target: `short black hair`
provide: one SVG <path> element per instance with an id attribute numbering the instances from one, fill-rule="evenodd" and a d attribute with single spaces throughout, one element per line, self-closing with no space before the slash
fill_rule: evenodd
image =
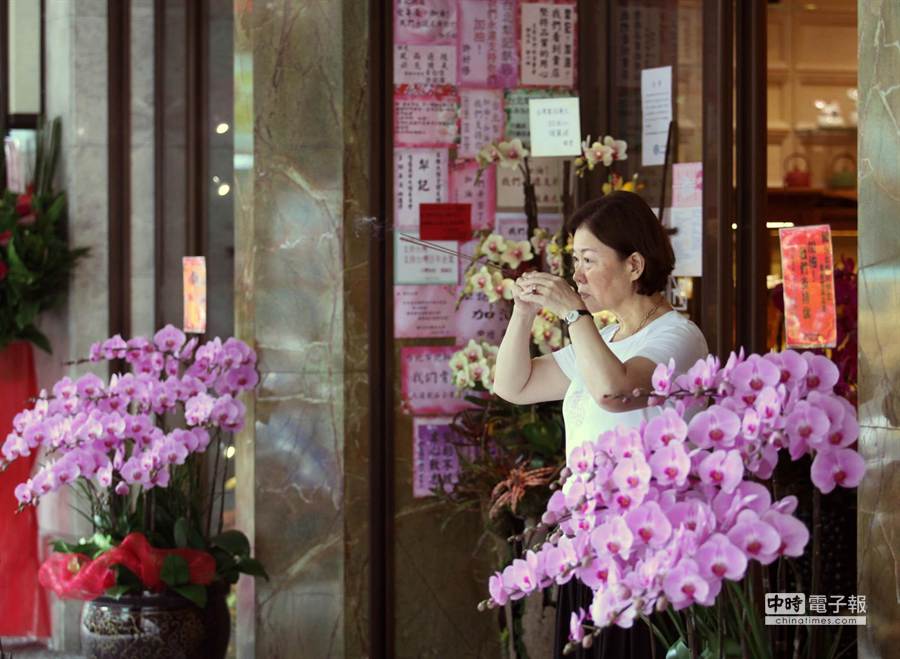
<path id="1" fill-rule="evenodd" d="M 568 233 L 573 235 L 577 229 L 584 227 L 603 243 L 616 251 L 623 260 L 635 252 L 640 253 L 645 260 L 645 267 L 637 282 L 636 292 L 643 295 L 650 295 L 665 290 L 670 275 L 674 269 L 675 257 L 667 232 L 643 198 L 636 193 L 625 191 L 616 191 L 585 203 L 568 220 L 566 227 Z"/>

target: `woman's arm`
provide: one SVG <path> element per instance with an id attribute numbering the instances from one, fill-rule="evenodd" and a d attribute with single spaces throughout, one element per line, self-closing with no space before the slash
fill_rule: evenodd
<path id="1" fill-rule="evenodd" d="M 611 412 L 620 412 L 646 407 L 646 398 L 630 399 L 623 402 L 621 396 L 630 396 L 635 389 L 649 389 L 655 364 L 645 357 L 636 357 L 624 363 L 620 361 L 602 338 L 594 323 L 583 316 L 569 326 L 569 333 L 577 358 L 577 365 L 588 392 L 599 406 Z M 562 315 L 571 309 L 584 308 L 583 300 L 564 279 L 544 273 L 529 273 L 527 279 L 523 275 L 523 301 L 546 307 L 558 315 Z"/>
<path id="2" fill-rule="evenodd" d="M 649 390 L 651 386 L 651 376 L 657 365 L 647 357 L 635 357 L 623 363 L 615 355 L 600 335 L 593 322 L 581 319 L 569 326 L 569 334 L 578 357 L 578 366 L 588 392 L 599 406 L 610 412 L 623 412 L 646 407 L 648 397 L 632 398 L 624 401 L 619 398 L 624 395 L 630 396 L 635 389 Z"/>
<path id="3" fill-rule="evenodd" d="M 521 405 L 554 400 L 562 400 L 570 382 L 551 355 L 546 355 L 533 359 L 530 355 L 531 330 L 535 314 L 533 310 L 516 305 L 498 352 L 495 367 L 494 392 L 508 402 Z"/>

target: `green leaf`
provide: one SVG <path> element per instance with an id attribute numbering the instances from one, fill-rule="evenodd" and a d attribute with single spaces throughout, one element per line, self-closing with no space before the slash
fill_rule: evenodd
<path id="1" fill-rule="evenodd" d="M 234 568 L 220 573 L 221 578 L 228 584 L 232 585 L 236 584 L 240 576 L 240 573 L 236 567 Z"/>
<path id="2" fill-rule="evenodd" d="M 27 284 L 33 283 L 34 279 L 34 275 L 30 272 L 21 259 L 15 247 L 15 241 L 10 241 L 7 246 L 7 258 L 9 262 L 9 272 L 8 276 L 11 281 L 20 281 Z"/>
<path id="3" fill-rule="evenodd" d="M 60 193 L 53 201 L 45 213 L 46 216 L 51 223 L 56 224 L 64 212 L 66 204 L 66 199 L 64 194 Z"/>
<path id="4" fill-rule="evenodd" d="M 218 547 L 235 556 L 242 557 L 249 557 L 251 549 L 249 541 L 244 533 L 238 530 L 229 530 L 211 539 L 210 543 L 214 546 Z"/>
<path id="5" fill-rule="evenodd" d="M 133 591 L 135 586 L 131 585 L 121 584 L 123 585 L 116 585 L 109 588 L 105 591 L 105 595 L 112 598 L 119 599 L 121 596 Z"/>
<path id="6" fill-rule="evenodd" d="M 99 549 L 97 545 L 91 542 L 83 543 L 68 543 L 61 540 L 55 540 L 52 544 L 53 551 L 61 553 L 71 554 L 73 553 L 84 554 L 93 558 L 95 554 Z"/>
<path id="7" fill-rule="evenodd" d="M 37 314 L 39 310 L 39 304 L 37 300 L 31 299 L 29 300 L 24 300 L 16 311 L 15 320 L 17 327 L 21 330 L 30 325 Z"/>
<path id="8" fill-rule="evenodd" d="M 142 580 L 133 572 L 125 566 L 119 564 L 111 567 L 115 574 L 115 585 L 124 586 L 131 590 L 138 592 L 142 591 L 144 587 Z"/>
<path id="9" fill-rule="evenodd" d="M 169 586 L 173 588 L 189 583 L 190 577 L 189 567 L 186 560 L 182 557 L 174 554 L 169 554 L 164 560 L 160 574 L 160 578 Z"/>
<path id="10" fill-rule="evenodd" d="M 187 584 L 173 587 L 173 590 L 179 594 L 192 602 L 199 608 L 205 608 L 207 600 L 207 587 L 195 584 Z"/>
<path id="11" fill-rule="evenodd" d="M 269 581 L 269 577 L 264 567 L 258 560 L 251 558 L 243 558 L 238 563 L 238 570 L 246 574 L 257 577 L 262 577 Z"/>
<path id="12" fill-rule="evenodd" d="M 189 525 L 187 520 L 185 517 L 181 517 L 175 522 L 174 529 L 174 539 L 177 548 L 186 548 L 188 545 L 188 531 Z"/>
<path id="13" fill-rule="evenodd" d="M 682 639 L 680 639 L 670 647 L 666 654 L 666 659 L 690 659 L 691 655 L 689 650 Z"/>
<path id="14" fill-rule="evenodd" d="M 195 526 L 191 525 L 188 529 L 187 541 L 190 548 L 204 550 L 208 549 L 207 543 L 202 535 Z"/>
<path id="15" fill-rule="evenodd" d="M 42 350 L 49 354 L 52 354 L 52 348 L 48 338 L 33 325 L 28 325 L 21 330 L 20 334 L 21 338 L 29 341 Z"/>

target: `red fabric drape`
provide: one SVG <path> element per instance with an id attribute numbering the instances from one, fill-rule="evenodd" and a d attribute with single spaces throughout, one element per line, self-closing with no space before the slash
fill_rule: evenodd
<path id="1" fill-rule="evenodd" d="M 14 496 L 14 487 L 29 477 L 35 458 L 33 454 L 30 458 L 19 458 L 4 472 L 0 473 L 0 637 L 48 637 L 50 633 L 49 618 L 45 594 L 38 584 L 39 555 L 38 550 L 38 528 L 36 512 L 32 506 L 16 514 L 17 502 Z M 0 352 L 0 444 L 11 430 L 14 416 L 28 405 L 28 400 L 37 394 L 37 384 L 31 345 L 25 342 L 15 342 Z"/>

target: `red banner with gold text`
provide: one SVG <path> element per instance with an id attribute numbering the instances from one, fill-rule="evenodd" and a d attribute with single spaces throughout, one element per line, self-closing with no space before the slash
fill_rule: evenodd
<path id="1" fill-rule="evenodd" d="M 807 348 L 835 347 L 837 338 L 836 312 L 834 282 L 834 264 L 830 228 L 827 224 L 780 229 L 780 235 L 782 268 L 784 283 L 784 296 L 786 343 L 788 347 Z"/>

